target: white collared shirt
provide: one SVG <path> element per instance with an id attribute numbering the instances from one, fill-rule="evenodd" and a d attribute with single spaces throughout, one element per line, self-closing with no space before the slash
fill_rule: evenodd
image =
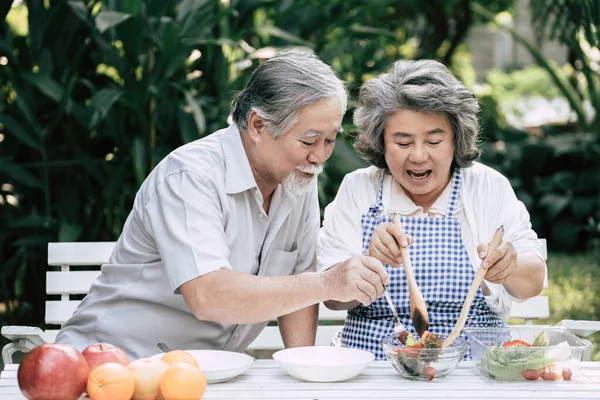
<path id="1" fill-rule="evenodd" d="M 178 289 L 185 282 L 219 269 L 231 269 L 249 274 L 284 276 L 316 270 L 315 248 L 320 221 L 316 183 L 304 194 L 296 197 L 279 185 L 274 192 L 268 216 L 264 211 L 262 196 L 257 186 L 237 128 L 230 127 L 178 148 L 161 161 L 144 182 L 136 196 L 134 205 L 108 264 L 103 266 L 101 275 L 92 286 L 88 295 L 58 335 L 57 341 L 70 344 L 82 351 L 89 343 L 106 342 L 120 346 L 133 358 L 147 357 L 157 352 L 156 343 L 163 342 L 176 349 L 217 349 L 243 351 L 268 323 L 241 325 L 198 320 L 193 316 Z"/>
<path id="2" fill-rule="evenodd" d="M 517 198 L 508 180 L 498 172 L 480 163 L 475 163 L 472 167 L 463 169 L 463 180 L 455 210 L 455 214 L 461 225 L 461 236 L 474 270 L 479 268 L 481 261 L 477 253 L 477 247 L 480 243 L 490 241 L 496 229 L 503 224 L 505 231 L 503 239 L 512 243 L 518 254 L 532 253 L 543 259 L 542 246 L 531 226 L 528 213 L 524 206 Z M 346 260 L 353 255 L 362 254 L 362 236 L 361 215 L 366 214 L 370 206 L 376 202 L 382 171 L 374 166 L 354 171 L 345 177 L 334 201 L 326 207 L 323 224 L 319 234 L 317 249 L 318 268 L 321 271 Z M 384 214 L 395 212 L 407 216 L 418 216 L 445 217 L 451 188 L 449 184 L 425 215 L 422 208 L 414 204 L 395 181 L 389 173 L 384 179 L 382 199 L 384 206 Z M 524 301 L 513 298 L 503 286 L 484 281 L 490 292 L 486 299 L 490 308 L 504 318 L 508 315 L 513 301 Z"/>

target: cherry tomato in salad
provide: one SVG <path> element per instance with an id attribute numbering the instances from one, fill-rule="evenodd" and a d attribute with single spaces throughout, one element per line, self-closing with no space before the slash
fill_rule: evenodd
<path id="1" fill-rule="evenodd" d="M 532 346 L 528 343 L 522 340 L 517 340 L 519 339 L 515 340 L 514 340 L 506 342 L 503 345 L 503 347 L 510 347 L 519 346 L 526 347 L 530 347 Z"/>
<path id="2" fill-rule="evenodd" d="M 426 376 L 428 376 L 430 381 L 435 377 L 436 373 L 436 372 L 435 368 L 428 366 L 423 368 L 423 374 Z"/>

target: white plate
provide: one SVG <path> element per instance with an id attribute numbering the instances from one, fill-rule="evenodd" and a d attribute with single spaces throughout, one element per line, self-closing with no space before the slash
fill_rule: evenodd
<path id="1" fill-rule="evenodd" d="M 198 363 L 200 369 L 204 374 L 208 383 L 215 383 L 227 381 L 245 372 L 250 366 L 254 360 L 251 356 L 241 353 L 227 351 L 211 350 L 185 350 L 195 358 Z M 159 359 L 163 357 L 165 353 L 160 353 L 149 357 Z"/>
<path id="2" fill-rule="evenodd" d="M 313 382 L 332 382 L 348 380 L 357 376 L 367 367 L 374 358 L 374 354 L 367 351 L 351 348 L 331 346 L 311 346 L 307 347 L 300 347 L 287 349 L 279 351 L 273 354 L 273 358 L 281 367 L 285 371 L 291 376 L 297 379 Z"/>

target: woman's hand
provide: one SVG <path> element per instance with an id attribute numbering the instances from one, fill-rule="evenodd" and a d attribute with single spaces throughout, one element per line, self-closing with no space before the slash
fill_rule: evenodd
<path id="1" fill-rule="evenodd" d="M 400 246 L 406 247 L 413 242 L 412 236 L 407 234 L 405 235 L 401 224 L 392 222 L 379 224 L 376 228 L 373 233 L 368 251 L 364 254 L 379 260 L 384 265 L 389 264 L 394 267 L 399 267 L 402 263 L 402 257 L 400 251 Z"/>
<path id="2" fill-rule="evenodd" d="M 477 248 L 479 256 L 483 261 L 482 268 L 488 269 L 484 278 L 489 282 L 499 284 L 504 284 L 510 281 L 512 275 L 516 272 L 518 264 L 517 259 L 517 253 L 511 242 L 506 242 L 502 241 L 496 248 L 488 254 L 489 242 L 481 243 Z"/>

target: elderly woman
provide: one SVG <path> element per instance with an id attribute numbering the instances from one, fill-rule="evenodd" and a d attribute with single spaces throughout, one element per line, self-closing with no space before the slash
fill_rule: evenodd
<path id="1" fill-rule="evenodd" d="M 528 212 L 515 195 L 508 180 L 495 170 L 476 162 L 480 154 L 477 144 L 479 129 L 477 116 L 479 109 L 476 97 L 439 62 L 429 60 L 396 62 L 388 72 L 365 83 L 360 91 L 359 106 L 353 117 L 359 133 L 354 149 L 373 166 L 353 172 L 345 177 L 334 201 L 327 206 L 318 242 L 318 263 L 321 270 L 334 268 L 353 255 L 362 254 L 378 259 L 385 265 L 390 277 L 389 290 L 403 324 L 414 333 L 410 315 L 408 286 L 402 263 L 399 246 L 408 247 L 416 279 L 427 305 L 431 333 L 448 335 L 456 323 L 471 283 L 480 264 L 487 269 L 485 279 L 472 304 L 466 326 L 502 326 L 513 300 L 519 301 L 536 295 L 542 290 L 545 268 L 541 245 L 531 227 Z M 334 344 L 372 351 L 378 360 L 384 357 L 380 344 L 381 337 L 394 332 L 393 315 L 384 297 L 380 297 L 369 305 L 357 301 L 341 302 L 331 300 L 325 303 L 329 309 L 349 309 L 345 324 L 334 339 Z M 487 248 L 495 230 L 501 226 L 505 229 L 502 243 L 488 255 Z M 393 214 L 399 215 L 406 237 L 398 225 L 391 222 Z M 365 292 L 374 292 L 376 288 L 364 287 Z"/>

